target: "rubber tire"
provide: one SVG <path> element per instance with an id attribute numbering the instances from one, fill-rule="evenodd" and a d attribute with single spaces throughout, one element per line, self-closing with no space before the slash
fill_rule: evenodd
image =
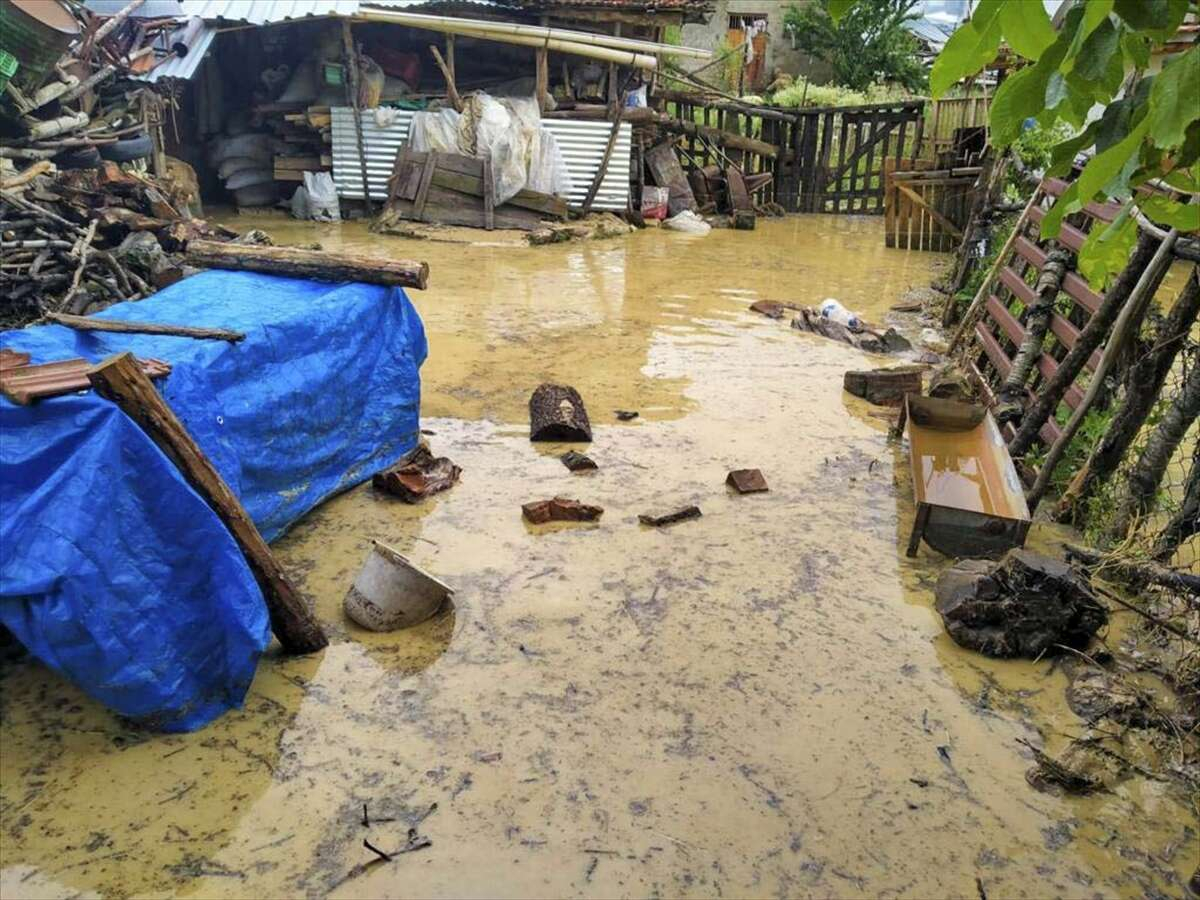
<path id="1" fill-rule="evenodd" d="M 100 145 L 100 155 L 106 160 L 120 163 L 149 157 L 153 150 L 153 144 L 148 134 L 142 133 L 129 138 L 120 140 L 116 144 Z"/>
<path id="2" fill-rule="evenodd" d="M 101 156 L 96 147 L 85 147 L 66 151 L 55 156 L 52 161 L 60 170 L 82 170 L 98 168 L 103 161 Z"/>

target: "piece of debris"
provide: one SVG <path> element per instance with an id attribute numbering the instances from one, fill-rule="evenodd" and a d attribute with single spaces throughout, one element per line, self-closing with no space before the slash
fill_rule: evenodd
<path id="1" fill-rule="evenodd" d="M 1072 742 L 1058 759 L 1053 758 L 1023 738 L 1016 739 L 1033 754 L 1036 765 L 1026 772 L 1026 781 L 1041 792 L 1056 788 L 1071 794 L 1084 795 L 1104 789 L 1104 782 L 1095 770 L 1096 758 L 1089 759 L 1073 751 L 1080 742 Z"/>
<path id="2" fill-rule="evenodd" d="M 604 239 L 624 236 L 636 231 L 635 227 L 627 223 L 613 214 L 606 213 L 592 213 L 583 219 L 567 222 L 542 221 L 534 230 L 528 232 L 525 238 L 529 245 L 538 246 L 564 242 Z"/>
<path id="3" fill-rule="evenodd" d="M 452 588 L 425 572 L 392 548 L 374 540 L 371 552 L 344 599 L 344 611 L 354 622 L 372 631 L 383 632 L 414 626 L 433 616 L 454 593 Z"/>
<path id="4" fill-rule="evenodd" d="M 619 421 L 629 421 L 638 418 L 639 414 L 637 411 L 625 410 L 615 410 L 615 415 Z"/>
<path id="5" fill-rule="evenodd" d="M 742 494 L 769 491 L 765 478 L 760 469 L 739 469 L 728 472 L 726 483 Z"/>
<path id="6" fill-rule="evenodd" d="M 598 469 L 597 464 L 589 457 L 576 451 L 568 451 L 559 458 L 563 464 L 572 472 L 578 472 Z"/>
<path id="7" fill-rule="evenodd" d="M 597 521 L 603 513 L 602 507 L 582 503 L 577 500 L 560 497 L 555 497 L 550 499 L 526 503 L 522 505 L 523 516 L 532 524 L 543 524 L 554 521 Z"/>
<path id="8" fill-rule="evenodd" d="M 641 523 L 645 525 L 659 527 L 668 525 L 687 520 L 701 517 L 702 513 L 698 506 L 692 505 L 668 514 L 655 516 L 647 514 L 641 514 L 637 517 Z"/>
<path id="9" fill-rule="evenodd" d="M 894 312 L 910 313 L 919 312 L 923 309 L 923 303 L 918 300 L 913 300 L 909 301 L 902 301 L 891 305 L 889 309 Z"/>
<path id="10" fill-rule="evenodd" d="M 920 393 L 922 389 L 922 377 L 924 369 L 920 366 L 899 366 L 870 370 L 854 370 L 845 372 L 843 385 L 845 390 L 852 395 L 862 398 L 873 404 L 883 406 L 900 406 L 906 393 Z"/>
<path id="11" fill-rule="evenodd" d="M 931 373 L 928 391 L 928 396 L 943 399 L 955 400 L 962 402 L 973 402 L 976 396 L 975 391 L 970 382 L 958 367 L 953 365 L 945 365 L 936 369 Z"/>
<path id="12" fill-rule="evenodd" d="M 960 645 L 994 657 L 1037 657 L 1054 650 L 1057 644 L 1081 649 L 1107 620 L 1107 613 L 1093 595 L 1088 583 L 1071 566 L 1023 549 L 1010 550 L 1000 561 L 962 560 L 942 574 L 935 587 L 936 607 L 951 637 Z"/>
<path id="13" fill-rule="evenodd" d="M 864 326 L 857 332 L 846 325 L 823 316 L 815 308 L 803 308 L 791 322 L 791 326 L 797 330 L 809 332 L 848 344 L 864 351 L 878 353 L 892 353 L 910 350 L 913 345 L 892 327 L 883 332 Z"/>
<path id="14" fill-rule="evenodd" d="M 26 405 L 40 399 L 87 390 L 93 387 L 87 374 L 94 364 L 85 359 L 77 358 L 35 365 L 28 365 L 29 354 L 11 354 L 0 369 L 0 391 L 13 402 L 20 405 Z M 135 361 L 148 378 L 159 379 L 171 374 L 171 365 L 160 360 L 148 358 Z M 12 364 L 21 357 L 25 358 L 26 364 Z"/>
<path id="15" fill-rule="evenodd" d="M 534 391 L 529 401 L 531 425 L 530 441 L 590 442 L 592 438 L 590 422 L 581 397 L 574 387 L 544 383 Z"/>
<path id="16" fill-rule="evenodd" d="M 785 314 L 786 307 L 781 303 L 777 301 L 767 300 L 758 300 L 749 306 L 749 310 L 753 311 L 772 319 L 781 319 Z"/>
<path id="17" fill-rule="evenodd" d="M 396 465 L 375 475 L 372 479 L 372 484 L 375 489 L 391 494 L 410 504 L 417 503 L 429 495 L 449 489 L 457 483 L 462 470 L 447 457 L 435 457 L 426 444 L 422 443 L 413 453 Z"/>

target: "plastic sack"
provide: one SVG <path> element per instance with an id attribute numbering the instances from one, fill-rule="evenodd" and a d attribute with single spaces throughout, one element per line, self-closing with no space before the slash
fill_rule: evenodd
<path id="1" fill-rule="evenodd" d="M 573 182 L 554 134 L 544 129 L 540 129 L 534 152 L 530 161 L 526 187 L 532 190 L 565 198 L 569 196 L 573 188 Z"/>
<path id="2" fill-rule="evenodd" d="M 625 108 L 643 108 L 648 105 L 647 98 L 647 87 L 643 84 L 641 87 L 627 93 L 625 97 Z"/>
<path id="3" fill-rule="evenodd" d="M 454 153 L 464 155 L 475 155 L 460 148 L 459 141 L 461 114 L 451 108 L 444 108 L 436 111 L 414 112 L 410 123 L 407 142 L 408 147 L 415 152 L 424 152 L 433 151 Z"/>
<path id="4" fill-rule="evenodd" d="M 662 220 L 667 218 L 669 207 L 669 188 L 648 185 L 643 187 L 641 201 L 641 212 L 644 219 L 655 219 Z"/>
<path id="5" fill-rule="evenodd" d="M 323 221 L 337 221 L 341 218 L 336 186 L 330 174 L 325 172 L 303 172 L 304 184 L 297 189 L 291 200 L 291 209 L 293 217 L 300 219 Z"/>
<path id="6" fill-rule="evenodd" d="M 383 94 L 386 78 L 384 71 L 376 62 L 366 55 L 359 55 L 360 72 L 359 99 L 359 106 L 364 109 L 373 109 L 378 107 Z"/>
<path id="7" fill-rule="evenodd" d="M 698 235 L 706 235 L 711 231 L 711 227 L 702 217 L 690 210 L 684 210 L 674 216 L 666 219 L 663 223 L 664 228 L 686 233 Z"/>

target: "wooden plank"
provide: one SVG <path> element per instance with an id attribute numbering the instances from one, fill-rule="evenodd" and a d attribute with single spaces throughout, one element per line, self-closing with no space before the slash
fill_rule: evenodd
<path id="1" fill-rule="evenodd" d="M 1024 328 L 1003 303 L 994 294 L 989 296 L 985 308 L 992 320 L 999 326 L 1001 330 L 1015 345 L 1020 346 L 1026 333 Z"/>
<path id="2" fill-rule="evenodd" d="M 116 403 L 151 439 L 178 468 L 189 484 L 213 510 L 237 542 L 263 594 L 270 616 L 272 628 L 287 653 L 311 653 L 325 647 L 328 642 L 323 630 L 277 561 L 238 499 L 153 385 L 129 352 L 107 358 L 89 370 L 88 378 L 97 392 Z"/>
<path id="3" fill-rule="evenodd" d="M 1033 288 L 1026 283 L 1015 271 L 1007 265 L 1000 270 L 999 280 L 1024 306 L 1028 307 L 1037 299 L 1037 295 Z"/>
<path id="4" fill-rule="evenodd" d="M 47 312 L 44 318 L 79 331 L 94 331 L 133 334 L 151 334 L 199 339 L 222 340 L 235 343 L 244 339 L 246 335 L 238 331 L 161 323 L 129 321 Z"/>
<path id="5" fill-rule="evenodd" d="M 495 192 L 492 161 L 490 155 L 483 160 L 483 186 L 484 228 L 489 231 L 494 229 L 495 222 L 494 207 Z"/>
<path id="6" fill-rule="evenodd" d="M 416 221 L 424 221 L 424 213 L 430 188 L 436 168 L 438 155 L 436 151 L 430 151 L 425 161 L 420 184 L 415 197 L 413 209 L 413 216 Z"/>
<path id="7" fill-rule="evenodd" d="M 670 143 L 662 143 L 650 149 L 645 155 L 645 160 L 657 185 L 669 188 L 669 213 L 673 216 L 686 209 L 694 209 L 696 205 L 693 193 Z"/>
<path id="8" fill-rule="evenodd" d="M 957 238 L 961 239 L 962 232 L 939 212 L 931 207 L 925 200 L 907 185 L 901 182 L 897 182 L 897 189 L 901 192 L 907 194 L 912 202 L 918 205 L 931 218 L 939 223 Z"/>

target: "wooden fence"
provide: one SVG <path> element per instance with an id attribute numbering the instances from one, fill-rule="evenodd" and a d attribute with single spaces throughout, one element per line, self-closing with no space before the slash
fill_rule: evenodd
<path id="1" fill-rule="evenodd" d="M 760 199 L 775 201 L 791 212 L 883 214 L 885 205 L 885 160 L 911 159 L 921 141 L 923 100 L 850 107 L 806 109 L 758 108 L 710 100 L 696 94 L 665 92 L 671 114 L 685 125 L 699 126 L 683 137 L 684 163 L 688 171 L 713 164 L 723 167 L 728 159 L 740 165 L 746 174 L 770 172 L 774 180 Z M 717 146 L 717 134 L 739 136 L 755 143 L 742 146 Z M 711 129 L 712 140 L 705 137 L 705 129 Z"/>
<path id="2" fill-rule="evenodd" d="M 961 242 L 974 203 L 976 183 L 982 170 L 978 166 L 953 169 L 933 169 L 930 162 L 923 160 L 900 160 L 888 159 L 885 164 L 885 244 L 889 247 L 945 252 L 954 250 Z"/>
<path id="3" fill-rule="evenodd" d="M 995 401 L 995 393 L 1007 377 L 1026 333 L 1024 322 L 1026 309 L 1037 298 L 1032 284 L 1047 261 L 1048 251 L 1038 234 L 1046 209 L 1036 202 L 1017 224 L 1018 233 L 984 309 L 984 315 L 976 325 L 972 371 L 990 407 Z M 1082 330 L 1104 301 L 1077 272 L 1068 271 L 1062 283 L 1059 306 L 1053 312 L 1043 351 L 1036 361 L 1034 376 L 1026 390 L 1030 400 L 1053 377 L 1063 359 L 1075 345 Z M 1057 242 L 1077 255 L 1091 227 L 1103 227 L 1117 216 L 1119 204 L 1089 204 L 1070 222 L 1064 222 Z M 1069 187 L 1066 181 L 1051 178 L 1044 181 L 1038 189 L 1043 198 L 1057 198 Z M 1062 432 L 1056 417 L 1052 415 L 1038 433 L 1047 446 L 1052 445 Z M 1079 381 L 1070 387 L 1062 400 L 1068 416 L 1084 398 Z M 1085 374 L 1094 371 L 1101 355 L 1097 350 L 1085 364 Z M 1015 432 L 1010 424 L 1003 429 L 1009 441 Z"/>
<path id="4" fill-rule="evenodd" d="M 961 129 L 983 129 L 983 137 L 986 142 L 989 111 L 992 100 L 988 95 L 970 97 L 946 98 L 930 102 L 925 110 L 926 126 L 924 130 L 924 140 L 917 152 L 918 156 L 938 164 L 960 159 L 962 148 L 957 145 L 965 136 Z"/>

